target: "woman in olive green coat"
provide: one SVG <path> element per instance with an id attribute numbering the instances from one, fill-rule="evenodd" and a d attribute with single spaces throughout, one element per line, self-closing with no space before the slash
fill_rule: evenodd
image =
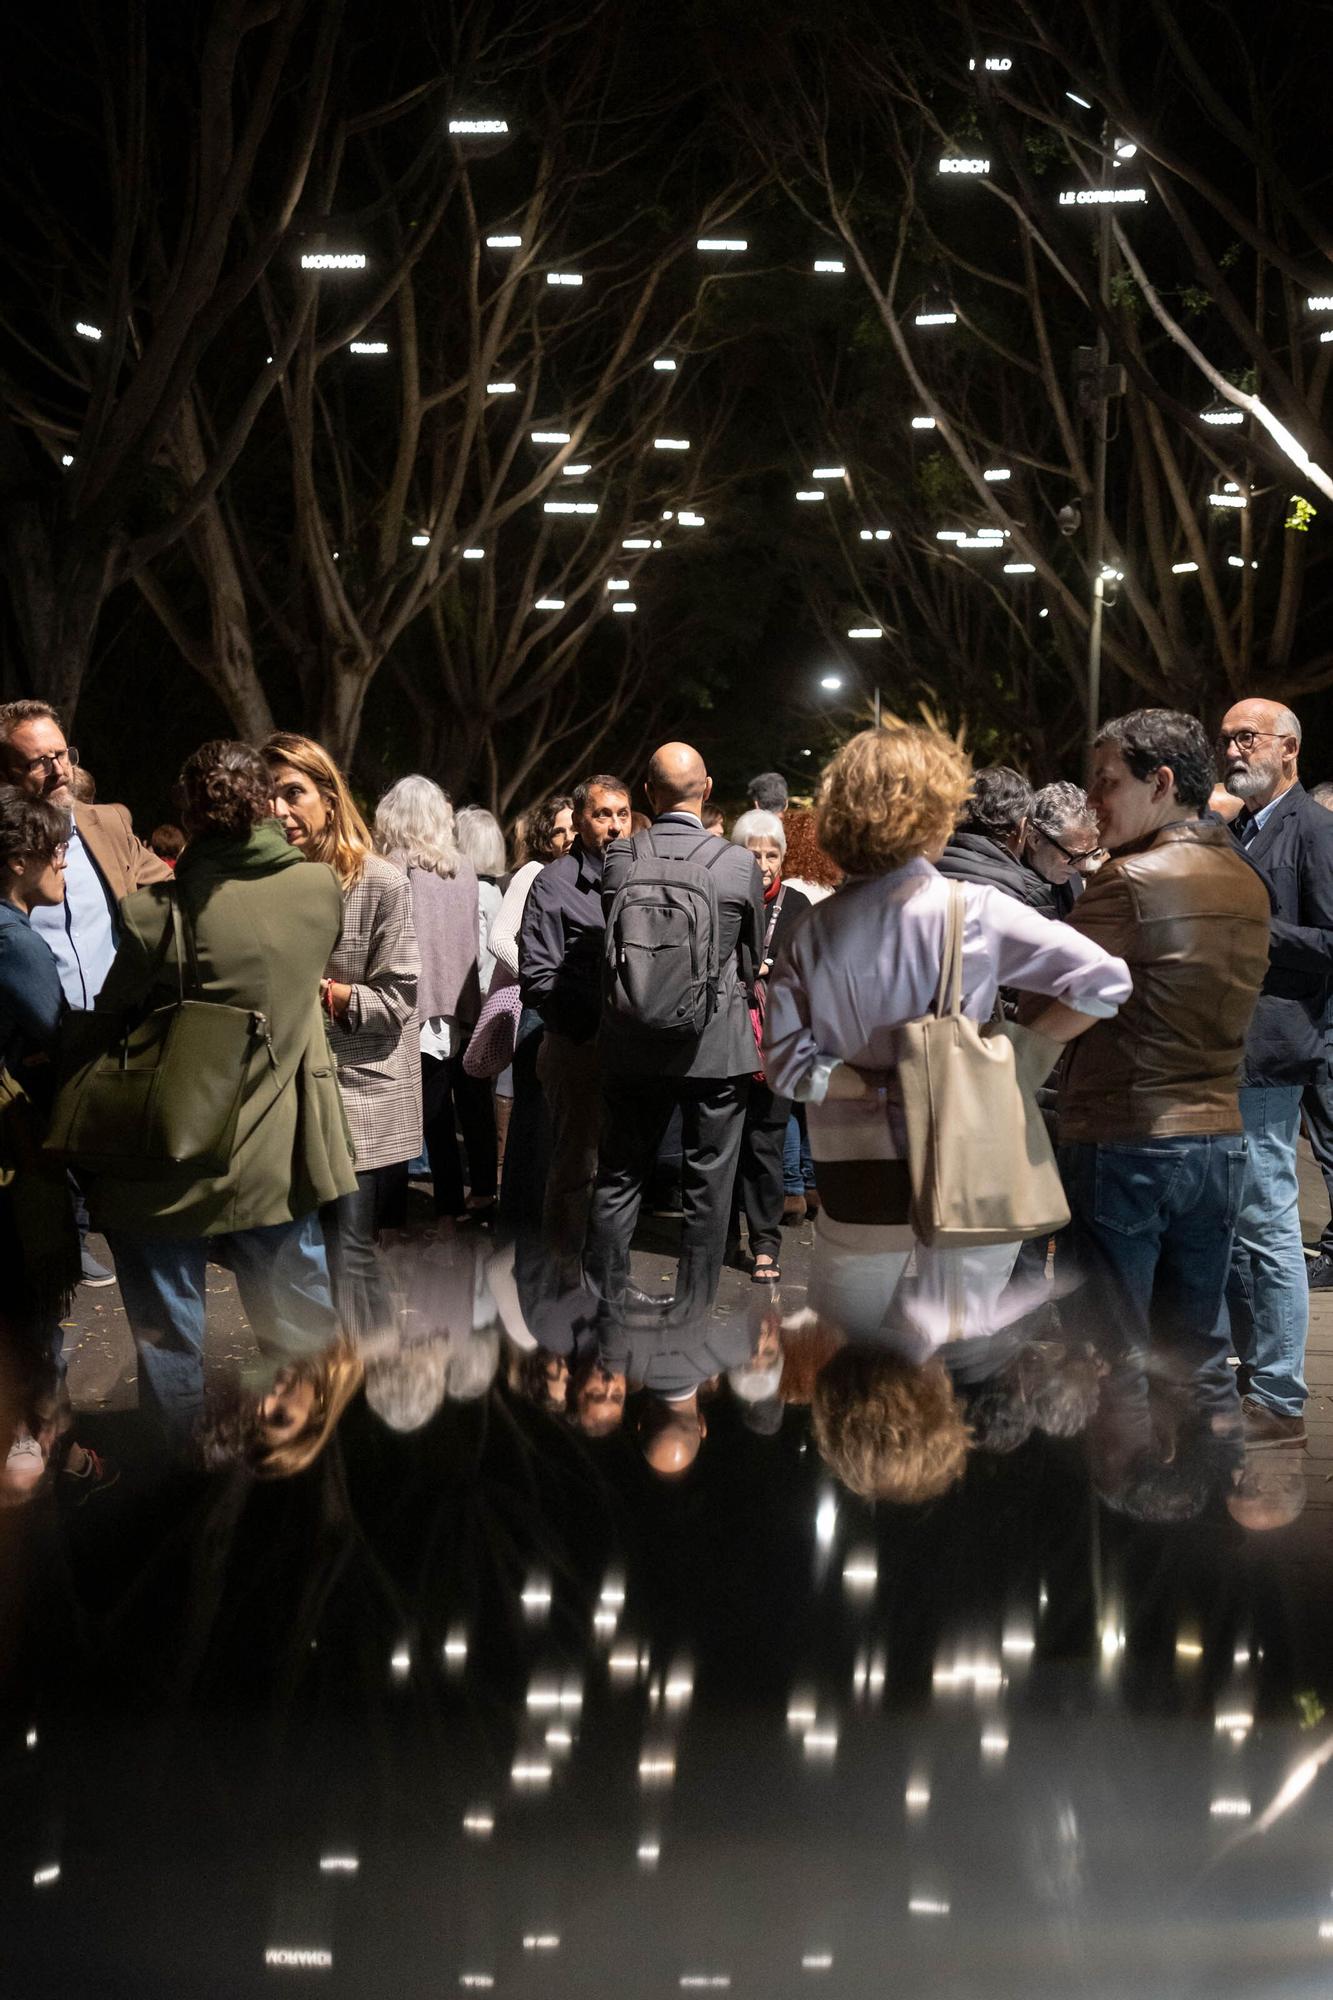
<path id="1" fill-rule="evenodd" d="M 271 1046 L 271 1064 L 255 1064 L 227 1172 L 209 1179 L 178 1169 L 143 1179 L 106 1173 L 87 1182 L 92 1221 L 106 1232 L 139 1356 L 140 1400 L 174 1423 L 188 1419 L 202 1403 L 206 1265 L 210 1258 L 233 1269 L 241 1300 L 261 1347 L 286 1358 L 322 1350 L 338 1335 L 317 1208 L 356 1188 L 351 1148 L 320 1004 L 319 983 L 341 928 L 341 892 L 331 869 L 307 864 L 270 815 L 268 768 L 258 753 L 237 742 L 205 744 L 187 763 L 179 781 L 189 842 L 171 881 L 137 891 L 121 902 L 119 951 L 97 1001 L 98 1014 L 139 1014 L 175 999 L 178 987 L 171 909 L 174 896 L 193 944 L 198 985 L 187 962 L 185 992 L 263 1015 Z"/>

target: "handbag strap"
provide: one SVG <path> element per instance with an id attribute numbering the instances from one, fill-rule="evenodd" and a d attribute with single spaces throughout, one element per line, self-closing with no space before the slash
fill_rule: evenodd
<path id="1" fill-rule="evenodd" d="M 965 900 L 961 884 L 948 883 L 949 900 L 946 918 L 939 984 L 935 1004 L 935 1014 L 942 1018 L 947 1015 L 957 1018 L 962 1013 L 963 955 Z"/>
<path id="2" fill-rule="evenodd" d="M 173 887 L 171 898 L 172 925 L 175 944 L 179 1002 L 183 1004 L 185 999 L 184 966 L 188 962 L 194 997 L 201 997 L 202 990 L 193 925 L 187 919 L 181 907 L 178 888 Z"/>
<path id="3" fill-rule="evenodd" d="M 770 958 L 772 941 L 785 896 L 785 884 L 780 888 L 769 915 L 764 937 L 763 958 L 765 962 Z"/>

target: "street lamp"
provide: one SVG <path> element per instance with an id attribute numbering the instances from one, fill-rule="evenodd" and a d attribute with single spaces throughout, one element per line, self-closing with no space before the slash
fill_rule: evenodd
<path id="1" fill-rule="evenodd" d="M 818 686 L 827 693 L 838 693 L 845 687 L 845 678 L 840 672 L 828 671 L 821 675 Z M 872 686 L 873 716 L 873 726 L 878 730 L 881 720 L 881 693 L 879 685 L 876 681 Z"/>

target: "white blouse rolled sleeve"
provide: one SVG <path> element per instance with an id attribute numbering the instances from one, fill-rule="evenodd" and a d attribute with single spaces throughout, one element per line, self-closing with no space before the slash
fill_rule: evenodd
<path id="1" fill-rule="evenodd" d="M 518 937 L 529 892 L 544 863 L 535 860 L 526 863 L 516 871 L 504 893 L 498 912 L 490 928 L 488 943 L 496 964 L 497 974 L 501 971 L 512 980 L 518 977 Z M 500 983 L 496 978 L 492 984 Z"/>
<path id="2" fill-rule="evenodd" d="M 939 983 L 949 887 L 929 862 L 920 858 L 885 876 L 852 882 L 810 913 L 780 955 L 768 980 L 764 1070 L 775 1093 L 815 1104 L 823 1102 L 833 1070 L 843 1061 L 871 1071 L 891 1071 L 897 1064 L 897 1028 L 932 1011 Z M 963 1012 L 974 1020 L 990 1019 L 1000 985 L 1057 999 L 1077 1011 L 1100 1019 L 1112 1016 L 1132 991 L 1128 967 L 1085 937 L 988 887 L 965 884 Z"/>

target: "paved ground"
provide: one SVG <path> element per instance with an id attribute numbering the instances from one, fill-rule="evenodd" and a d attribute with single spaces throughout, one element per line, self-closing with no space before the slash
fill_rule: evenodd
<path id="1" fill-rule="evenodd" d="M 104 1289 L 80 1288 L 66 1332 L 70 1389 L 76 1408 L 107 1411 L 133 1406 L 136 1360 L 117 1286 Z M 1305 1459 L 1309 1506 L 1333 1507 L 1333 1292 L 1312 1293 L 1311 1329 L 1307 1356 L 1309 1449 Z M 230 1274 L 210 1266 L 207 1365 L 210 1373 L 227 1371 L 256 1357 Z M 784 1230 L 782 1308 L 787 1313 L 804 1306 L 812 1230 L 808 1222 L 800 1230 Z M 635 1252 L 635 1281 L 648 1290 L 659 1290 L 671 1281 L 671 1223 L 650 1222 L 643 1231 L 648 1246 Z M 1302 1210 L 1307 1243 L 1314 1243 L 1329 1213 L 1323 1180 L 1303 1143 L 1301 1149 Z M 755 1292 L 743 1271 L 725 1270 L 715 1311 L 726 1318 L 752 1309 Z M 93 1248 L 105 1258 L 105 1245 L 93 1237 Z"/>

